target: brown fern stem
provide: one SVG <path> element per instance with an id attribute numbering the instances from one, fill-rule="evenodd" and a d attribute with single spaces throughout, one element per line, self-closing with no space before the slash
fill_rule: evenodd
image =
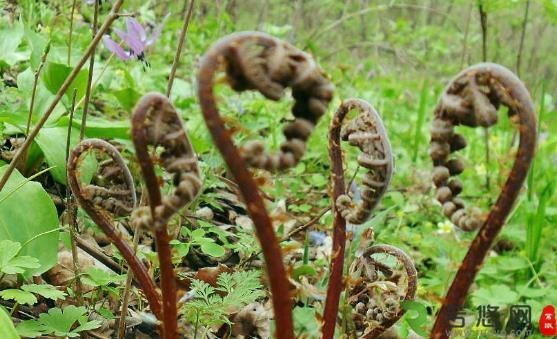
<path id="1" fill-rule="evenodd" d="M 154 229 L 156 249 L 159 260 L 160 270 L 160 283 L 162 295 L 162 305 L 163 309 L 162 318 L 163 333 L 162 338 L 169 339 L 178 338 L 177 325 L 176 283 L 175 282 L 169 238 L 166 221 Z M 145 129 L 144 123 L 148 113 L 151 110 L 156 110 L 156 103 L 152 101 L 141 101 L 136 107 L 132 119 L 132 137 L 136 153 L 148 193 L 149 197 L 149 204 L 152 216 L 156 216 L 156 208 L 162 204 L 162 199 L 158 179 L 155 174 L 153 162 L 147 148 L 148 142 L 144 133 Z"/>
<path id="2" fill-rule="evenodd" d="M 346 237 L 346 222 L 348 221 L 354 224 L 361 224 L 367 220 L 385 192 L 390 182 L 393 164 L 390 144 L 379 114 L 366 101 L 359 99 L 348 99 L 341 104 L 333 116 L 329 131 L 329 153 L 332 169 L 331 179 L 333 186 L 333 209 L 334 213 L 332 255 L 329 281 L 323 319 L 322 338 L 326 339 L 333 338 L 338 312 L 340 296 L 343 286 L 343 274 Z M 358 165 L 367 169 L 362 181 L 361 201 L 355 204 L 345 192 L 344 173 L 342 159 L 341 138 L 350 144 L 359 148 Z M 358 111 L 358 115 L 343 127 L 343 122 L 347 114 L 354 109 Z"/>
<path id="3" fill-rule="evenodd" d="M 331 162 L 331 179 L 333 187 L 333 209 L 334 213 L 333 230 L 332 257 L 330 267 L 329 280 L 323 317 L 322 338 L 326 339 L 333 338 L 335 329 L 338 312 L 340 296 L 343 286 L 342 282 L 344 262 L 344 256 L 346 240 L 346 222 L 338 209 L 336 204 L 337 198 L 345 193 L 344 171 L 343 169 L 342 152 L 340 144 L 340 138 L 342 123 L 343 119 L 350 110 L 350 106 L 342 104 L 338 109 L 333 118 L 329 132 L 329 155 Z"/>
<path id="4" fill-rule="evenodd" d="M 277 241 L 272 224 L 255 182 L 247 166 L 246 162 L 231 140 L 231 132 L 226 129 L 217 109 L 213 88 L 215 74 L 224 58 L 232 59 L 237 52 L 234 48 L 246 41 L 253 40 L 268 45 L 275 43 L 274 39 L 263 34 L 249 32 L 231 35 L 217 42 L 204 54 L 198 74 L 198 96 L 205 121 L 214 141 L 236 182 L 247 207 L 247 211 L 254 223 L 257 236 L 261 244 L 271 287 L 273 305 L 277 331 L 279 338 L 294 339 L 290 296 L 288 279 L 283 265 L 281 250 Z"/>
<path id="5" fill-rule="evenodd" d="M 112 225 L 108 214 L 96 207 L 90 199 L 86 197 L 79 182 L 79 173 L 78 168 L 82 159 L 82 155 L 89 150 L 98 150 L 106 153 L 112 157 L 119 154 L 115 147 L 103 140 L 97 139 L 85 139 L 76 146 L 71 153 L 67 166 L 68 182 L 74 196 L 79 204 L 95 223 L 105 234 L 116 247 L 131 268 L 145 295 L 150 305 L 151 309 L 157 318 L 161 319 L 162 312 L 158 294 L 154 283 L 148 273 L 147 269 L 136 256 L 134 252 Z"/>
<path id="6" fill-rule="evenodd" d="M 484 63 L 467 68 L 454 78 L 444 91 L 442 99 L 456 91 L 463 86 L 463 79 L 482 79 L 495 93 L 489 98 L 497 97 L 497 102 L 509 107 L 509 115 L 518 115 L 519 124 L 520 142 L 513 166 L 506 182 L 496 202 L 491 208 L 487 217 L 473 241 L 448 291 L 431 332 L 431 338 L 448 338 L 451 330 L 450 321 L 455 318 L 459 309 L 464 303 L 466 295 L 492 244 L 505 222 L 519 193 L 528 172 L 529 167 L 535 151 L 536 133 L 535 110 L 529 94 L 522 82 L 509 70 L 499 65 L 488 63 Z M 453 112 L 445 109 L 449 106 L 443 104 L 442 100 L 436 111 L 436 116 L 455 119 L 457 123 L 461 122 L 475 127 L 476 119 L 468 120 L 472 117 L 481 118 L 482 114 L 486 114 L 482 109 L 486 107 L 485 102 L 482 107 L 473 107 L 473 111 L 465 114 L 466 105 L 458 105 L 458 109 Z M 454 102 L 454 95 L 450 101 Z M 480 102 L 481 98 L 473 102 Z"/>

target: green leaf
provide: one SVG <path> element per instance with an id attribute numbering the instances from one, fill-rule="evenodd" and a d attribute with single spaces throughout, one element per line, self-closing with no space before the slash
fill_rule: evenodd
<path id="1" fill-rule="evenodd" d="M 84 276 L 82 280 L 85 284 L 93 286 L 106 286 L 112 283 L 117 283 L 122 282 L 127 278 L 123 275 L 112 274 L 98 268 L 90 267 L 85 270 L 86 275 Z"/>
<path id="2" fill-rule="evenodd" d="M 81 331 L 94 329 L 100 327 L 101 323 L 100 321 L 87 321 L 86 312 L 86 307 L 78 307 L 71 305 L 64 308 L 63 310 L 59 308 L 53 308 L 48 311 L 49 312 L 40 314 L 38 321 L 46 333 L 52 333 L 56 336 L 67 337 L 78 337 Z M 72 331 L 71 329 L 77 321 L 81 325 Z"/>
<path id="3" fill-rule="evenodd" d="M 130 87 L 119 90 L 111 92 L 116 98 L 122 107 L 127 111 L 131 111 L 141 96 L 134 88 Z"/>
<path id="4" fill-rule="evenodd" d="M 315 308 L 309 307 L 295 307 L 293 310 L 293 316 L 295 324 L 295 328 L 300 330 L 300 334 L 308 335 L 318 337 L 319 329 L 320 326 L 317 320 L 317 313 Z"/>
<path id="5" fill-rule="evenodd" d="M 504 256 L 497 258 L 497 265 L 500 270 L 505 271 L 516 271 L 528 268 L 530 266 L 529 265 L 526 259 L 522 257 L 502 257 Z"/>
<path id="6" fill-rule="evenodd" d="M 73 68 L 60 63 L 47 62 L 42 72 L 42 79 L 47 89 L 53 94 L 57 93 L 60 88 L 68 76 L 71 72 Z M 77 89 L 76 100 L 80 100 L 85 94 L 88 72 L 87 70 L 83 69 L 78 73 L 65 93 L 68 99 L 71 99 L 74 89 Z"/>
<path id="7" fill-rule="evenodd" d="M 17 333 L 13 323 L 9 316 L 5 311 L 4 309 L 0 307 L 0 327 L 2 335 L 2 338 L 7 339 L 18 339 L 19 337 Z"/>
<path id="8" fill-rule="evenodd" d="M 20 61 L 27 59 L 30 53 L 28 51 L 24 52 L 18 52 L 17 49 L 19 46 L 21 44 L 24 32 L 22 24 L 18 21 L 11 27 L 7 27 L 1 30 L 0 31 L 0 61 L 10 66 L 11 66 Z"/>
<path id="9" fill-rule="evenodd" d="M 17 77 L 17 82 L 19 95 L 24 101 L 24 105 L 21 107 L 25 109 L 25 114 L 19 114 L 19 122 L 18 126 L 23 129 L 25 128 L 31 101 L 31 94 L 33 89 L 34 79 L 34 72 L 31 68 L 27 68 L 26 70 L 20 73 Z M 54 97 L 54 95 L 47 90 L 42 82 L 39 81 L 36 88 L 35 99 L 33 107 L 32 123 L 34 124 L 38 119 L 46 110 L 51 103 Z M 62 114 L 64 113 L 64 109 L 62 105 L 58 105 L 49 118 L 49 121 L 53 121 Z"/>
<path id="10" fill-rule="evenodd" d="M 404 318 L 410 327 L 418 334 L 423 337 L 427 337 L 427 332 L 423 328 L 427 323 L 427 310 L 424 304 L 414 301 L 403 301 L 402 308 L 408 312 L 404 316 Z"/>
<path id="11" fill-rule="evenodd" d="M 312 265 L 306 264 L 308 265 L 300 265 L 294 268 L 292 272 L 292 276 L 294 279 L 298 279 L 301 275 L 308 276 L 315 276 L 317 275 L 317 271 L 315 269 Z"/>
<path id="12" fill-rule="evenodd" d="M 86 125 L 85 133 L 89 138 L 122 139 L 130 139 L 130 123 L 128 119 L 121 121 L 110 121 L 105 119 L 99 118 L 88 117 Z M 58 120 L 56 125 L 67 129 L 69 119 L 67 116 L 63 116 Z M 72 124 L 72 128 L 81 129 L 81 119 L 74 119 Z"/>
<path id="13" fill-rule="evenodd" d="M 57 255 L 58 232 L 48 232 L 58 229 L 58 216 L 56 208 L 46 192 L 38 182 L 26 182 L 18 190 L 10 192 L 23 182 L 25 182 L 25 178 L 16 170 L 12 174 L 0 194 L 0 239 L 10 240 L 21 243 L 22 247 L 19 256 L 30 256 L 38 259 L 40 266 L 24 272 L 27 276 L 44 273 L 56 263 Z M 0 170 L 0 176 L 4 173 L 7 166 L 2 166 Z M 30 213 L 29 207 L 32 207 L 32 213 Z M 9 198 L 3 199 L 9 194 Z"/>
<path id="14" fill-rule="evenodd" d="M 21 289 L 25 291 L 34 293 L 40 295 L 45 298 L 51 299 L 53 300 L 64 299 L 67 293 L 60 291 L 54 286 L 47 284 L 39 284 L 41 285 L 33 284 L 28 284 L 23 286 L 22 284 Z"/>
<path id="15" fill-rule="evenodd" d="M 15 300 L 17 303 L 22 304 L 34 305 L 37 301 L 37 298 L 30 292 L 23 291 L 18 289 L 7 289 L 0 291 L 0 298 L 4 299 L 5 300 Z"/>
<path id="16" fill-rule="evenodd" d="M 51 173 L 54 179 L 58 182 L 64 184 L 66 183 L 66 154 L 67 132 L 67 128 L 61 127 L 54 127 L 52 128 L 42 128 L 37 136 L 35 140 L 45 156 L 47 163 L 54 168 L 51 169 Z M 88 183 L 91 179 L 96 169 L 96 163 L 93 157 L 86 157 L 81 168 L 81 180 Z M 79 131 L 75 129 L 72 129 L 70 144 L 71 148 L 75 147 L 79 141 Z"/>
<path id="17" fill-rule="evenodd" d="M 513 304 L 519 300 L 519 295 L 515 292 L 510 289 L 507 285 L 494 285 L 496 284 L 483 288 L 485 287 L 480 288 L 472 293 L 472 301 L 475 306 L 491 304 L 503 307 L 509 305 Z"/>
<path id="18" fill-rule="evenodd" d="M 213 257 L 220 257 L 224 255 L 225 251 L 224 247 L 212 242 L 203 242 L 201 245 L 201 251 L 204 253 Z"/>
<path id="19" fill-rule="evenodd" d="M 26 269 L 38 268 L 40 265 L 38 259 L 28 256 L 18 256 L 19 251 L 21 250 L 21 246 L 18 242 L 14 242 L 9 240 L 2 240 L 0 243 L 0 271 L 7 274 L 16 274 L 25 272 Z"/>
<path id="20" fill-rule="evenodd" d="M 33 338 L 44 335 L 45 334 L 44 329 L 44 328 L 40 323 L 35 320 L 26 320 L 19 323 L 16 328 L 17 333 L 22 337 Z"/>

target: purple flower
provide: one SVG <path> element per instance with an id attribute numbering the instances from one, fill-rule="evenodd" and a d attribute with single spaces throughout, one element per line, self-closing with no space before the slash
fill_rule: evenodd
<path id="1" fill-rule="evenodd" d="M 114 31 L 122 41 L 129 49 L 129 51 L 124 50 L 120 44 L 111 39 L 109 35 L 103 35 L 103 42 L 106 48 L 122 60 L 126 61 L 135 56 L 141 61 L 145 61 L 144 51 L 148 47 L 154 44 L 155 41 L 160 37 L 164 23 L 168 17 L 168 15 L 166 15 L 161 23 L 152 30 L 150 37 L 147 37 L 146 29 L 133 18 L 129 17 L 126 18 L 126 25 L 127 31 L 122 31 L 114 28 Z"/>

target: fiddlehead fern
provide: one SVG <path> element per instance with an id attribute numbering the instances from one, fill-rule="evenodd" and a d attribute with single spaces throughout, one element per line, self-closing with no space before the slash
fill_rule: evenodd
<path id="1" fill-rule="evenodd" d="M 343 102 L 335 113 L 329 129 L 329 152 L 332 168 L 333 196 L 334 208 L 332 260 L 331 259 L 330 275 L 324 314 L 324 323 L 322 331 L 323 338 L 333 338 L 338 311 L 338 305 L 342 288 L 342 278 L 346 237 L 346 221 L 359 224 L 364 222 L 370 215 L 373 209 L 385 192 L 391 179 L 393 163 L 390 143 L 381 119 L 375 110 L 365 101 L 358 99 L 350 99 Z M 352 145 L 358 147 L 361 152 L 358 157 L 358 163 L 369 171 L 363 177 L 361 193 L 362 201 L 358 204 L 353 204 L 351 198 L 345 194 L 345 188 L 341 146 L 341 137 Z M 358 115 L 343 127 L 343 122 L 347 114 L 354 109 L 358 110 Z"/>
<path id="2" fill-rule="evenodd" d="M 509 70 L 499 65 L 490 63 L 482 63 L 468 68 L 461 72 L 447 85 L 435 110 L 435 117 L 432 127 L 432 145 L 431 154 L 434 164 L 434 182 L 438 188 L 437 197 L 443 204 L 443 210 L 457 226 L 468 230 L 483 225 L 471 245 L 445 298 L 431 334 L 431 338 L 447 338 L 450 331 L 450 322 L 464 302 L 467 292 L 489 249 L 504 223 L 519 193 L 526 176 L 535 151 L 536 133 L 535 112 L 529 93 L 521 81 Z M 454 125 L 462 125 L 474 127 L 479 125 L 485 127 L 495 124 L 497 120 L 497 110 L 500 105 L 507 106 L 509 117 L 518 117 L 520 141 L 513 166 L 506 182 L 496 202 L 491 208 L 485 221 L 474 214 L 464 211 L 462 202 L 454 197 L 460 192 L 462 185 L 456 180 L 447 181 L 448 177 L 462 172 L 463 164 L 457 159 L 448 160 L 449 153 L 465 146 L 464 138 L 453 132 Z"/>
<path id="3" fill-rule="evenodd" d="M 271 287 L 276 326 L 281 332 L 280 338 L 293 338 L 293 329 L 289 285 L 282 261 L 282 257 L 271 222 L 257 187 L 246 165 L 270 170 L 287 168 L 296 164 L 304 153 L 305 144 L 317 121 L 325 112 L 333 94 L 332 85 L 309 55 L 284 42 L 262 33 L 252 32 L 244 32 L 230 35 L 216 42 L 204 55 L 198 75 L 198 95 L 205 120 L 215 143 L 237 183 L 247 207 L 248 213 L 254 223 L 265 259 Z M 290 87 L 295 101 L 292 111 L 295 120 L 285 126 L 284 133 L 287 140 L 276 154 L 266 154 L 262 142 L 257 141 L 249 143 L 239 151 L 234 145 L 222 119 L 219 115 L 213 91 L 215 73 L 221 64 L 224 64 L 228 81 L 233 89 L 237 91 L 256 89 L 269 99 L 278 100 L 286 87 Z"/>
<path id="4" fill-rule="evenodd" d="M 194 199 L 201 189 L 197 160 L 177 112 L 166 97 L 155 93 L 151 93 L 142 97 L 134 109 L 132 120 L 132 137 L 136 152 L 145 182 L 149 198 L 150 210 L 140 209 L 136 214 L 140 219 L 139 223 L 143 226 L 154 231 L 157 251 L 160 265 L 163 309 L 163 333 L 165 338 L 177 338 L 177 319 L 176 288 L 167 228 L 167 223 L 170 218 L 183 207 Z M 162 198 L 152 159 L 148 150 L 149 144 L 156 150 L 160 148 L 159 162 L 162 168 L 173 175 L 173 183 L 175 190 L 167 197 Z"/>
<path id="5" fill-rule="evenodd" d="M 368 170 L 363 177 L 361 193 L 361 202 L 354 204 L 348 195 L 344 194 L 336 199 L 337 207 L 346 221 L 355 224 L 360 224 L 366 221 L 388 187 L 392 176 L 393 162 L 390 143 L 381 119 L 377 112 L 365 101 L 357 99 L 351 99 L 344 102 L 343 106 L 347 107 L 349 111 L 355 108 L 361 113 L 341 129 L 341 140 L 348 141 L 350 145 L 358 147 L 362 153 L 358 155 L 358 164 Z M 335 117 L 335 123 L 342 123 L 342 113 L 338 113 Z"/>
<path id="6" fill-rule="evenodd" d="M 414 300 L 417 287 L 417 272 L 410 257 L 400 249 L 389 245 L 374 245 L 369 248 L 351 264 L 349 275 L 347 300 L 353 308 L 352 316 L 356 332 L 363 338 L 375 338 L 398 321 L 405 312 L 401 306 L 401 302 Z M 399 265 L 390 266 L 384 265 L 381 256 L 393 256 Z"/>
<path id="7" fill-rule="evenodd" d="M 137 257 L 131 248 L 112 225 L 111 218 L 108 210 L 119 213 L 135 206 L 135 190 L 131 175 L 120 154 L 116 148 L 106 141 L 99 139 L 85 139 L 76 146 L 71 153 L 67 166 L 68 183 L 79 204 L 118 249 L 134 273 L 147 299 L 154 314 L 160 319 L 162 314 L 160 300 L 156 287 L 146 268 Z M 83 184 L 80 179 L 82 161 L 89 152 L 95 152 L 98 157 L 109 158 L 101 162 L 101 168 L 107 168 L 102 165 L 111 164 L 110 175 L 101 175 L 113 183 L 117 183 L 115 187 L 107 187 L 103 185 Z"/>

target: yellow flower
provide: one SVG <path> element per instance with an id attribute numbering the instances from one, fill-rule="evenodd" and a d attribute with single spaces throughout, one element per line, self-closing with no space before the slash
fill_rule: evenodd
<path id="1" fill-rule="evenodd" d="M 437 233 L 440 234 L 447 234 L 451 233 L 454 229 L 455 226 L 450 221 L 446 220 L 447 221 L 440 222 L 437 224 L 438 228 Z"/>
<path id="2" fill-rule="evenodd" d="M 500 139 L 499 135 L 493 134 L 492 133 L 489 137 L 489 141 L 494 144 L 498 144 L 500 140 Z"/>

